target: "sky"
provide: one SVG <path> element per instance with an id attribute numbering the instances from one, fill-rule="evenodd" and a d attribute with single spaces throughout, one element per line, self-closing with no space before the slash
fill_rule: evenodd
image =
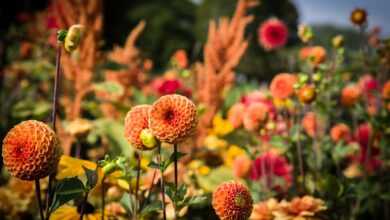
<path id="1" fill-rule="evenodd" d="M 385 36 L 390 36 L 390 0 L 292 0 L 296 5 L 299 11 L 300 15 L 300 22 L 308 24 L 334 24 L 344 26 L 351 26 L 349 19 L 350 12 L 357 7 L 361 7 L 366 9 L 368 13 L 369 26 L 371 27 L 377 25 L 382 28 L 382 34 Z"/>

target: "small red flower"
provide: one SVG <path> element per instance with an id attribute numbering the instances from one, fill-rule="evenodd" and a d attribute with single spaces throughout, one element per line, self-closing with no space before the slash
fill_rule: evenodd
<path id="1" fill-rule="evenodd" d="M 272 18 L 267 20 L 261 24 L 258 30 L 259 39 L 259 43 L 262 45 L 265 50 L 273 50 L 282 47 L 287 43 L 288 35 L 288 29 L 284 22 L 280 21 L 281 20 L 274 18 Z"/>
<path id="2" fill-rule="evenodd" d="M 283 156 L 271 152 L 267 152 L 256 158 L 252 165 L 251 170 L 250 178 L 253 180 L 258 180 L 265 177 L 266 182 L 269 187 L 287 189 L 292 183 L 292 167 Z M 275 185 L 272 181 L 274 177 L 278 177 L 282 178 L 285 182 L 285 186 Z"/>

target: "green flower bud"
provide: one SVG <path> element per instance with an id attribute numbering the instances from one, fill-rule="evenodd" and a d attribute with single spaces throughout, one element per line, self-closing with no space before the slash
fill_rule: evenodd
<path id="1" fill-rule="evenodd" d="M 333 47 L 335 48 L 339 48 L 343 46 L 344 42 L 344 37 L 341 35 L 335 35 L 337 36 L 333 37 L 332 42 Z"/>
<path id="2" fill-rule="evenodd" d="M 299 83 L 302 83 L 303 84 L 307 82 L 309 78 L 310 77 L 306 74 L 300 74 L 299 73 L 298 78 Z"/>
<path id="3" fill-rule="evenodd" d="M 105 176 L 113 172 L 117 169 L 117 166 L 115 162 L 113 161 L 110 162 L 105 164 L 102 169 Z"/>
<path id="4" fill-rule="evenodd" d="M 157 146 L 157 141 L 155 137 L 152 133 L 150 129 L 143 129 L 140 134 L 140 138 L 142 142 L 143 145 L 148 148 L 151 149 Z"/>
<path id="5" fill-rule="evenodd" d="M 298 35 L 302 42 L 306 43 L 312 40 L 314 36 L 313 32 L 311 27 L 303 24 L 301 24 L 300 26 L 299 24 L 298 31 Z"/>
<path id="6" fill-rule="evenodd" d="M 75 25 L 72 25 L 69 29 L 66 35 L 64 42 L 64 47 L 67 52 L 71 52 L 75 50 L 79 45 L 84 31 L 84 26 L 83 26 L 79 24 Z"/>
<path id="7" fill-rule="evenodd" d="M 317 82 L 321 81 L 322 77 L 322 74 L 320 73 L 315 73 L 312 77 L 313 81 Z"/>

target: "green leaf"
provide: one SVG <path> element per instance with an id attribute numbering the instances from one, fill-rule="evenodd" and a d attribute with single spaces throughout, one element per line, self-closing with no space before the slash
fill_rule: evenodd
<path id="1" fill-rule="evenodd" d="M 232 171 L 229 167 L 223 166 L 222 166 L 215 169 L 212 169 L 210 173 L 206 176 L 197 175 L 197 179 L 199 184 L 204 190 L 208 192 L 212 192 L 216 189 L 218 185 L 226 181 L 233 180 L 234 178 Z"/>
<path id="2" fill-rule="evenodd" d="M 129 195 L 129 193 L 124 193 L 121 199 L 120 198 L 120 202 L 127 211 L 131 213 L 134 213 L 135 205 L 135 196 L 133 195 Z"/>
<path id="3" fill-rule="evenodd" d="M 86 186 L 88 190 L 90 190 L 96 186 L 98 178 L 97 169 L 97 167 L 95 170 L 89 169 L 83 166 L 83 168 L 85 172 L 86 178 L 87 176 L 87 181 Z"/>
<path id="4" fill-rule="evenodd" d="M 187 205 L 191 206 L 192 205 L 196 205 L 205 204 L 208 200 L 209 199 L 205 196 L 193 196 L 195 197 L 191 197 L 187 203 Z"/>
<path id="5" fill-rule="evenodd" d="M 81 197 L 85 191 L 84 185 L 83 185 L 82 181 L 77 178 L 78 177 L 74 177 L 72 178 L 67 178 L 62 180 L 56 184 L 53 199 L 53 201 L 50 207 L 50 212 L 52 212 L 58 208 L 62 205 L 74 199 Z"/>
<path id="6" fill-rule="evenodd" d="M 149 214 L 153 212 L 155 212 L 161 209 L 162 209 L 162 202 L 160 201 L 156 201 L 144 207 L 141 211 L 141 216 L 144 216 Z"/>
<path id="7" fill-rule="evenodd" d="M 153 161 L 152 161 L 148 164 L 148 168 L 149 167 L 153 169 L 158 169 L 159 171 L 161 167 L 159 166 L 161 165 Z"/>

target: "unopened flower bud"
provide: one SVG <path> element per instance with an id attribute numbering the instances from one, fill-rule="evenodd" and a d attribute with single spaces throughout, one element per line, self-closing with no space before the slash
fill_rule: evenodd
<path id="1" fill-rule="evenodd" d="M 143 145 L 148 148 L 151 149 L 157 146 L 157 141 L 155 137 L 152 133 L 150 129 L 143 129 L 140 134 L 140 138 L 142 142 Z"/>
<path id="2" fill-rule="evenodd" d="M 306 43 L 313 39 L 314 35 L 311 27 L 303 24 L 301 24 L 300 26 L 299 24 L 298 31 L 298 35 L 302 42 Z"/>
<path id="3" fill-rule="evenodd" d="M 318 82 L 321 81 L 322 77 L 321 73 L 317 73 L 313 74 L 312 78 L 314 82 Z"/>
<path id="4" fill-rule="evenodd" d="M 67 52 L 71 52 L 75 50 L 79 45 L 84 31 L 84 26 L 83 26 L 79 24 L 75 25 L 72 25 L 69 29 L 66 35 L 64 42 L 64 47 Z"/>
<path id="5" fill-rule="evenodd" d="M 337 36 L 333 37 L 332 42 L 333 47 L 335 48 L 339 48 L 343 46 L 344 42 L 344 37 L 341 35 L 335 35 Z"/>

